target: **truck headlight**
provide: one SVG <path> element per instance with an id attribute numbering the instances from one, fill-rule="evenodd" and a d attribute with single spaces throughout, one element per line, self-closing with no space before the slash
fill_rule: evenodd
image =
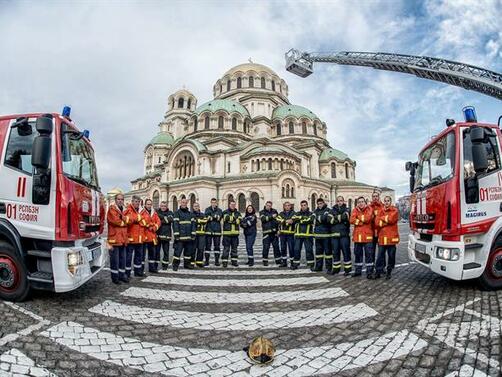
<path id="1" fill-rule="evenodd" d="M 73 274 L 75 274 L 78 265 L 84 264 L 83 263 L 83 259 L 81 254 L 80 251 L 70 251 L 72 252 L 68 252 L 67 257 L 68 271 Z"/>
<path id="2" fill-rule="evenodd" d="M 458 261 L 460 258 L 460 249 L 456 248 L 451 248 L 437 247 L 436 250 L 436 257 L 440 259 L 452 261 Z"/>

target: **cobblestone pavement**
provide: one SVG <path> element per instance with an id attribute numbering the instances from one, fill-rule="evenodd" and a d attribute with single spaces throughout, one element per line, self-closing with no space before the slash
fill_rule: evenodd
<path id="1" fill-rule="evenodd" d="M 97 278 L 74 292 L 58 295 L 48 292 L 35 292 L 30 301 L 16 304 L 0 302 L 0 375 L 71 376 L 171 375 L 176 376 L 307 376 L 316 375 L 362 376 L 501 376 L 501 292 L 483 292 L 472 282 L 453 282 L 436 275 L 419 265 L 409 263 L 406 250 L 407 226 L 401 225 L 402 241 L 398 249 L 397 265 L 391 280 L 371 280 L 314 273 L 304 268 L 294 271 L 262 266 L 259 257 L 255 267 L 242 266 L 246 259 L 242 241 L 240 247 L 241 266 L 237 268 L 170 271 L 132 280 L 130 284 L 112 285 L 108 271 L 101 272 Z M 256 335 L 268 336 L 277 347 L 276 360 L 266 367 L 253 365 L 241 349 Z M 258 239 L 255 250 L 259 250 L 262 242 Z"/>

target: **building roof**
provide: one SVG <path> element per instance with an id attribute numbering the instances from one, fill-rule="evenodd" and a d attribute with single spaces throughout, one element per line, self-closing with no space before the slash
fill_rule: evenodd
<path id="1" fill-rule="evenodd" d="M 272 69 L 264 65 L 256 63 L 244 63 L 233 67 L 226 72 L 223 76 L 230 75 L 240 71 L 241 72 L 253 71 L 260 72 L 264 72 L 268 73 L 272 75 L 278 76 Z"/>
<path id="2" fill-rule="evenodd" d="M 321 152 L 319 159 L 320 162 L 327 161 L 334 159 L 341 161 L 348 160 L 350 160 L 349 156 L 345 153 L 341 151 L 334 148 L 328 148 L 324 150 Z"/>
<path id="3" fill-rule="evenodd" d="M 215 99 L 210 101 L 203 104 L 196 109 L 195 112 L 198 115 L 205 111 L 209 111 L 212 113 L 221 110 L 228 112 L 229 114 L 237 112 L 238 113 L 245 117 L 250 117 L 249 113 L 245 107 L 239 103 L 235 101 L 227 99 Z"/>
<path id="4" fill-rule="evenodd" d="M 160 131 L 156 136 L 152 138 L 149 144 L 153 145 L 166 144 L 170 145 L 174 143 L 174 138 L 170 133 Z"/>
<path id="5" fill-rule="evenodd" d="M 276 107 L 273 112 L 272 116 L 272 120 L 277 119 L 282 119 L 286 118 L 290 116 L 297 118 L 306 117 L 312 120 L 319 119 L 319 117 L 310 110 L 302 106 L 297 105 L 293 105 L 284 105 Z"/>
<path id="6" fill-rule="evenodd" d="M 189 96 L 196 97 L 188 90 L 183 88 L 178 90 L 172 94 L 171 93 L 170 97 L 185 96 Z"/>

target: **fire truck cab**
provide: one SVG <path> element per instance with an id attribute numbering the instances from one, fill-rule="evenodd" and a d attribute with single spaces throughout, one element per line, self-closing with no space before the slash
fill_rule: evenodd
<path id="1" fill-rule="evenodd" d="M 447 127 L 421 150 L 417 162 L 408 162 L 405 167 L 410 173 L 411 207 L 408 251 L 410 259 L 445 277 L 456 280 L 477 279 L 485 289 L 502 289 L 502 188 L 501 151 L 502 137 L 500 125 L 478 123 L 474 107 L 464 107 L 465 122 L 456 122 L 450 118 L 446 122 Z"/>
<path id="2" fill-rule="evenodd" d="M 93 149 L 88 139 L 88 131 L 80 132 L 71 120 L 69 107 L 65 107 L 62 115 L 54 113 L 46 114 L 41 113 L 5 116 L 0 117 L 0 299 L 18 301 L 25 299 L 31 288 L 64 292 L 72 290 L 82 285 L 102 269 L 105 261 L 105 250 L 100 237 L 103 231 L 104 217 L 104 198 L 100 191 Z"/>

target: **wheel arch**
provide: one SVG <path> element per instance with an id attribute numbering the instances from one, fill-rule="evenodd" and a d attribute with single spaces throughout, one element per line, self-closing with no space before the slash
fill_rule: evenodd
<path id="1" fill-rule="evenodd" d="M 0 219 L 0 240 L 4 240 L 13 246 L 18 254 L 23 257 L 22 247 L 21 242 L 21 238 L 19 234 L 15 228 L 11 223 L 4 219 Z"/>

